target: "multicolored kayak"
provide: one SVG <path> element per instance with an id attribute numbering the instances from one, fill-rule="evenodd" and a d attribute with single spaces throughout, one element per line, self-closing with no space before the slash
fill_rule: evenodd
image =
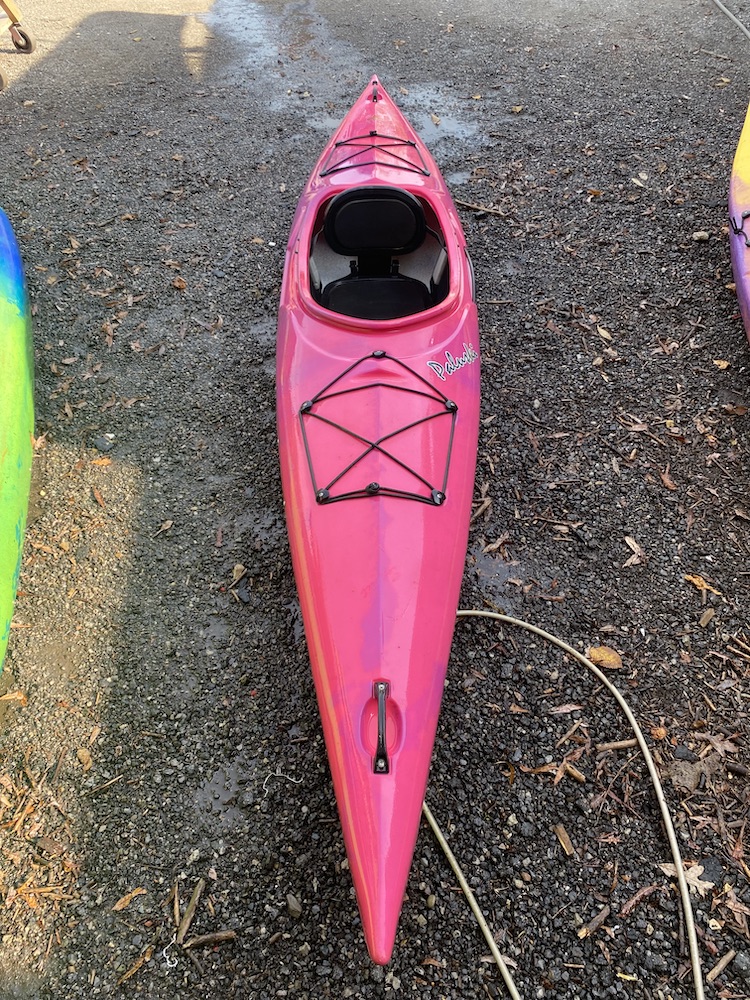
<path id="1" fill-rule="evenodd" d="M 465 563 L 478 438 L 480 372 L 477 316 L 471 267 L 458 214 L 433 159 L 379 82 L 373 79 L 327 145 L 301 196 L 288 245 L 278 322 L 277 396 L 280 457 L 289 538 L 316 690 L 344 838 L 369 952 L 376 964 L 389 962 L 419 826 Z"/>
<path id="2" fill-rule="evenodd" d="M 5 656 L 20 567 L 30 485 L 33 442 L 33 362 L 30 313 L 19 250 L 12 228 L 5 214 L 0 209 L 0 671 Z"/>
<path id="3" fill-rule="evenodd" d="M 734 159 L 730 181 L 729 194 L 730 246 L 732 266 L 741 314 L 748 337 L 750 337 L 750 107 L 747 113 Z"/>

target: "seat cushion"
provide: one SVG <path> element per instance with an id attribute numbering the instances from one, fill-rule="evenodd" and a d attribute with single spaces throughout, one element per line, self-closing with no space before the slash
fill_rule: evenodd
<path id="1" fill-rule="evenodd" d="M 430 307 L 432 303 L 429 291 L 421 281 L 400 275 L 383 276 L 350 276 L 332 282 L 323 290 L 322 303 L 324 307 L 341 314 L 362 319 L 379 320 L 393 319 L 414 314 Z"/>

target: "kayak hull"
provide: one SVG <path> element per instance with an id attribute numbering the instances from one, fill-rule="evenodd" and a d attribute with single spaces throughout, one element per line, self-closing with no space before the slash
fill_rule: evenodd
<path id="1" fill-rule="evenodd" d="M 750 339 L 750 107 L 747 113 L 734 158 L 729 189 L 730 247 L 732 266 L 738 302 L 746 333 Z"/>
<path id="2" fill-rule="evenodd" d="M 277 402 L 281 471 L 291 552 L 326 745 L 349 863 L 370 956 L 381 965 L 390 960 L 420 820 L 465 562 L 475 467 L 479 416 L 478 327 L 471 268 L 457 213 L 436 165 L 376 79 L 355 104 L 322 155 L 302 195 L 288 245 L 278 322 Z M 418 279 L 399 272 L 376 277 L 356 273 L 327 282 L 336 294 L 343 286 L 345 314 L 324 305 L 328 293 L 317 273 L 333 268 L 328 218 L 342 205 L 343 229 L 361 240 L 357 222 L 363 210 L 370 221 L 366 243 L 387 217 L 399 227 L 412 210 L 426 217 L 425 249 L 404 245 L 397 270 L 425 271 L 435 262 L 428 284 L 417 290 L 418 310 L 382 319 L 383 312 L 402 309 Z"/>
<path id="3" fill-rule="evenodd" d="M 31 476 L 33 420 L 33 369 L 30 313 L 19 249 L 11 226 L 4 212 L 0 211 L 0 357 L 3 361 L 0 365 L 0 671 L 3 664 L 8 641 L 21 561 Z"/>

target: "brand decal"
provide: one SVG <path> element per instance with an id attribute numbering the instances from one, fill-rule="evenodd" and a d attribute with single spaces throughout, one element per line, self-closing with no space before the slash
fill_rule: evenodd
<path id="1" fill-rule="evenodd" d="M 464 351 L 460 356 L 454 356 L 450 351 L 445 351 L 445 362 L 429 361 L 426 363 L 441 381 L 446 381 L 447 377 L 453 375 L 464 367 L 471 364 L 476 361 L 479 357 L 478 353 L 471 344 L 463 343 Z"/>

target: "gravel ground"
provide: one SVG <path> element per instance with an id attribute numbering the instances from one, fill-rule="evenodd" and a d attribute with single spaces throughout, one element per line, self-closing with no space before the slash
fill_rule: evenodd
<path id="1" fill-rule="evenodd" d="M 459 203 L 477 273 L 483 355 L 483 408 L 476 499 L 462 606 L 498 609 L 545 627 L 581 649 L 605 646 L 623 659 L 614 677 L 650 736 L 688 863 L 705 972 L 726 958 L 707 995 L 730 999 L 750 996 L 750 892 L 744 846 L 748 791 L 750 358 L 731 283 L 726 208 L 728 177 L 750 90 L 747 41 L 708 0 L 601 2 L 468 0 L 451 11 L 421 0 L 368 4 L 161 0 L 120 9 L 97 0 L 28 0 L 23 21 L 38 43 L 31 57 L 3 45 L 3 197 L 25 257 L 35 321 L 38 442 L 27 545 L 0 706 L 0 996 L 49 1000 L 132 995 L 159 998 L 380 997 L 390 992 L 434 998 L 504 996 L 504 987 L 429 828 L 421 830 L 392 965 L 376 969 L 366 956 L 333 799 L 285 536 L 275 442 L 274 331 L 284 247 L 300 188 L 327 137 L 375 71 L 428 141 Z M 458 623 L 428 796 L 527 998 L 680 998 L 693 996 L 677 892 L 660 865 L 670 860 L 644 764 L 633 747 L 606 748 L 632 734 L 608 695 L 570 659 L 523 632 L 471 619 Z M 187 933 L 176 942 L 176 921 L 201 889 Z M 732 10 L 750 20 L 747 1 Z"/>

